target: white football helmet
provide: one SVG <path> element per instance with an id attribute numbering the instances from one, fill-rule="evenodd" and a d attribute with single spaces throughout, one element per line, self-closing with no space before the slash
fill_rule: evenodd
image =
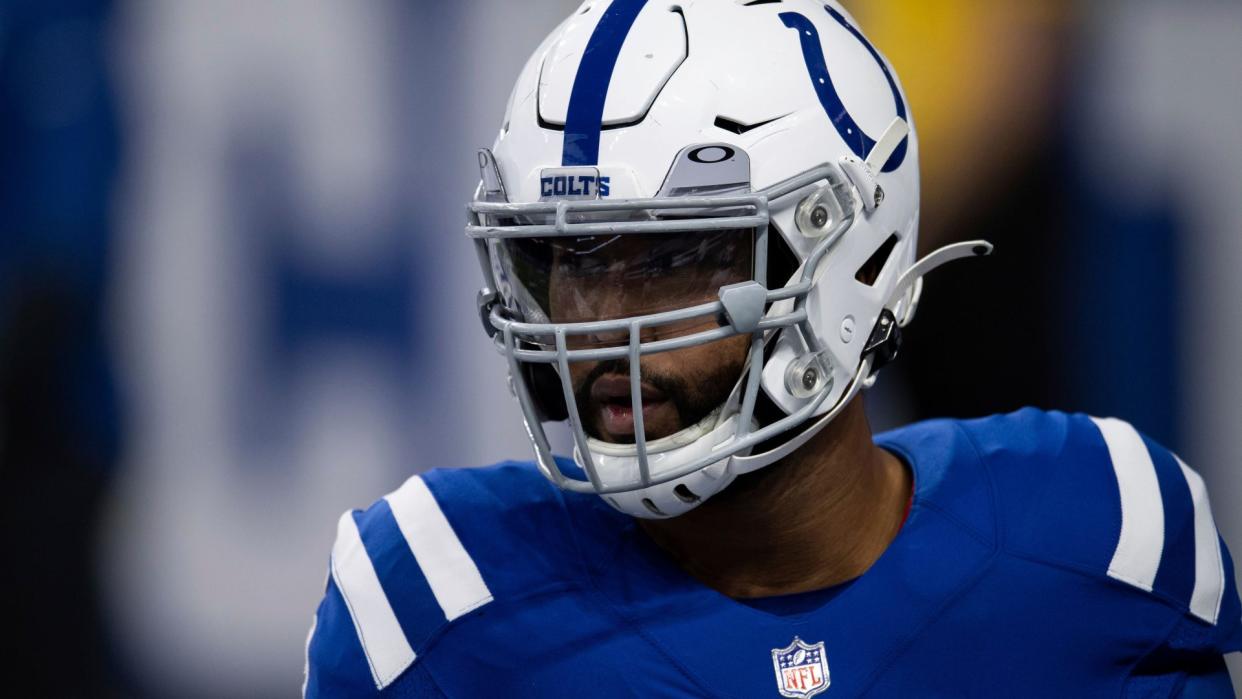
<path id="1" fill-rule="evenodd" d="M 915 262 L 919 209 L 918 143 L 906 100 L 895 74 L 842 7 L 832 0 L 587 0 L 539 46 L 518 77 L 495 145 L 478 153 L 482 180 L 471 204 L 466 233 L 477 245 L 486 282 L 479 302 L 484 324 L 505 357 L 541 472 L 561 488 L 599 494 L 620 511 L 643 518 L 676 517 L 721 491 L 738 475 L 773 463 L 806 442 L 844 407 L 896 353 L 901 329 L 915 314 L 924 273 L 948 260 L 991 252 L 984 240 L 951 245 Z M 629 315 L 586 317 L 565 310 L 574 304 L 550 300 L 550 274 L 608 244 L 666 241 L 661 273 L 676 275 L 677 260 L 710 261 L 741 231 L 749 253 L 745 275 L 681 278 L 682 287 L 724 281 L 704 294 L 670 295 L 639 287 L 652 270 L 631 269 L 636 299 Z M 727 399 L 698 423 L 660 439 L 646 439 L 640 383 L 642 357 L 740 335 L 751 337 L 746 367 Z M 570 364 L 628 359 L 634 444 L 606 443 L 588 434 L 576 404 Z M 581 473 L 554 460 L 543 424 L 568 419 Z M 760 390 L 781 416 L 764 424 L 755 415 Z M 771 264 L 776 246 L 797 262 L 782 269 Z M 572 270 L 583 277 L 604 269 L 596 262 Z M 866 277 L 859 272 L 868 264 L 879 273 Z"/>

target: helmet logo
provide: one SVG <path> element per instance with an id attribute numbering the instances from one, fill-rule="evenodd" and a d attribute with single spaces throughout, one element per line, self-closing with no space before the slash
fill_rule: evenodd
<path id="1" fill-rule="evenodd" d="M 570 168 L 544 168 L 540 174 L 540 200 L 592 200 L 608 196 L 610 192 L 610 176 L 600 176 L 597 167 L 572 167 Z"/>
<path id="2" fill-rule="evenodd" d="M 687 157 L 694 162 L 704 164 L 712 164 L 724 161 L 734 157 L 735 152 L 732 148 L 722 145 L 710 145 L 697 148 L 688 152 Z"/>
<path id="3" fill-rule="evenodd" d="M 866 160 L 877 141 L 862 131 L 841 100 L 826 64 L 823 48 L 817 29 L 808 17 L 796 12 L 783 12 L 778 15 L 785 26 L 797 31 L 811 83 L 826 114 L 840 136 L 858 158 Z M 906 106 L 892 74 L 884 60 L 867 39 L 838 12 L 832 8 L 825 6 L 827 13 L 853 36 L 858 39 L 875 60 L 885 75 L 895 101 L 896 115 L 904 120 L 908 120 Z M 882 168 L 882 172 L 891 172 L 900 167 L 906 156 L 909 140 L 907 135 L 895 149 Z"/>

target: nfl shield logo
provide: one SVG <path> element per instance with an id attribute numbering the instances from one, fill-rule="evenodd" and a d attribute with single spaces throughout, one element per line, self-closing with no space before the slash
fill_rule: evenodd
<path id="1" fill-rule="evenodd" d="M 771 651 L 778 689 L 783 697 L 800 698 L 811 697 L 826 690 L 830 684 L 829 671 L 823 642 L 808 644 L 795 636 L 792 643 L 787 647 Z"/>

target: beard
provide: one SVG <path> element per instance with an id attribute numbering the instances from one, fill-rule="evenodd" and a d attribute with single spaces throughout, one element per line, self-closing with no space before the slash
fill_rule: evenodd
<path id="1" fill-rule="evenodd" d="M 744 363 L 744 354 L 742 360 L 719 364 L 705 373 L 695 371 L 691 377 L 656 371 L 640 365 L 640 380 L 662 392 L 677 413 L 678 426 L 667 434 L 657 435 L 646 434 L 647 439 L 661 438 L 699 422 L 725 402 L 741 374 Z M 628 358 L 602 361 L 592 368 L 574 390 L 575 401 L 581 415 L 597 415 L 600 407 L 599 401 L 591 397 L 591 389 L 596 380 L 607 374 L 630 375 L 631 367 Z M 583 420 L 583 427 L 591 437 L 603 438 L 594 419 Z"/>

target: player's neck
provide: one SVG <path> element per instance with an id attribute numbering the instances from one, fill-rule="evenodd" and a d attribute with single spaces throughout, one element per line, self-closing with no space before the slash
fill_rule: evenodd
<path id="1" fill-rule="evenodd" d="M 789 594 L 825 588 L 851 580 L 865 572 L 885 550 L 902 525 L 912 485 L 910 473 L 896 457 L 874 445 L 861 400 L 857 399 L 811 441 L 778 463 L 738 479 L 729 489 L 687 514 L 668 520 L 643 520 L 640 525 L 655 542 L 677 560 L 683 569 L 705 584 L 731 597 L 756 597 Z"/>

